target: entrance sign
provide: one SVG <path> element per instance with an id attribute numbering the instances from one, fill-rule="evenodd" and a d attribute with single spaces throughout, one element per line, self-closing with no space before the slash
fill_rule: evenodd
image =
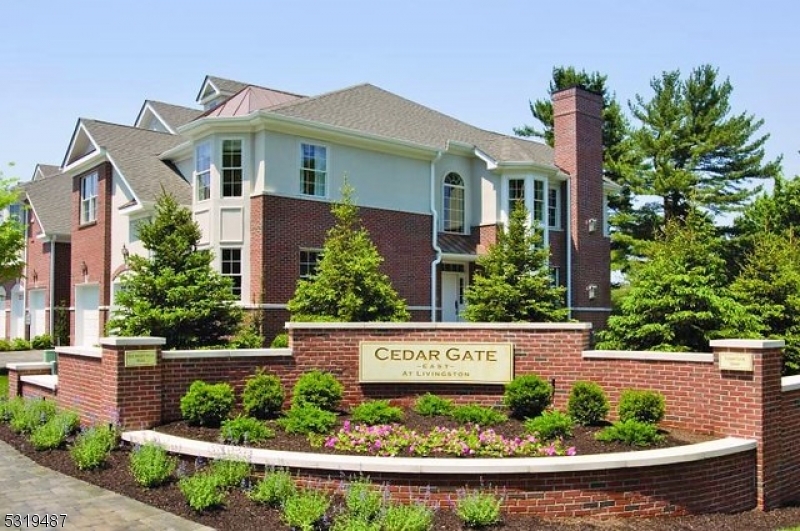
<path id="1" fill-rule="evenodd" d="M 359 362 L 359 381 L 363 383 L 447 383 L 504 384 L 512 381 L 514 369 L 513 343 L 446 343 L 404 342 L 394 343 L 370 341 L 361 341 L 360 345 Z"/>
<path id="2" fill-rule="evenodd" d="M 124 352 L 125 367 L 149 367 L 157 365 L 157 357 L 156 350 L 135 350 Z"/>
<path id="3" fill-rule="evenodd" d="M 719 370 L 736 371 L 742 371 L 751 372 L 754 370 L 753 365 L 753 353 L 731 352 L 719 352 Z"/>

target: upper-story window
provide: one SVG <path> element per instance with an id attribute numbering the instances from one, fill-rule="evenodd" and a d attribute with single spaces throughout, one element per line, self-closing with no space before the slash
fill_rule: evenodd
<path id="1" fill-rule="evenodd" d="M 461 176 L 456 173 L 451 172 L 446 175 L 444 180 L 443 197 L 443 208 L 444 232 L 463 233 L 465 230 L 465 189 L 464 182 Z"/>
<path id="2" fill-rule="evenodd" d="M 320 249 L 301 249 L 299 257 L 299 271 L 300 277 L 306 279 L 311 277 L 316 274 L 319 262 L 322 254 Z"/>
<path id="3" fill-rule="evenodd" d="M 547 219 L 548 227 L 557 229 L 561 229 L 561 213 L 560 190 L 558 185 L 548 187 L 548 206 Z"/>
<path id="4" fill-rule="evenodd" d="M 222 177 L 222 197 L 238 197 L 242 196 L 242 140 L 223 140 L 222 151 L 222 163 L 221 167 Z"/>
<path id="5" fill-rule="evenodd" d="M 81 178 L 80 183 L 80 223 L 84 224 L 96 221 L 97 217 L 98 172 L 93 172 Z"/>
<path id="6" fill-rule="evenodd" d="M 300 178 L 300 188 L 303 195 L 322 197 L 326 197 L 327 165 L 327 147 L 303 143 L 301 147 Z"/>
<path id="7" fill-rule="evenodd" d="M 534 193 L 533 198 L 533 219 L 537 221 L 541 224 L 544 220 L 545 204 L 545 185 L 544 181 L 538 180 L 533 180 L 533 189 Z"/>
<path id="8" fill-rule="evenodd" d="M 233 293 L 237 296 L 241 296 L 242 288 L 242 262 L 241 249 L 237 248 L 223 248 L 221 251 L 221 274 L 231 279 L 233 284 Z"/>
<path id="9" fill-rule="evenodd" d="M 508 209 L 509 217 L 518 203 L 525 204 L 525 179 L 510 179 L 509 184 Z"/>
<path id="10" fill-rule="evenodd" d="M 195 150 L 195 171 L 196 197 L 197 201 L 201 201 L 209 199 L 211 194 L 211 146 L 208 141 L 197 146 Z"/>

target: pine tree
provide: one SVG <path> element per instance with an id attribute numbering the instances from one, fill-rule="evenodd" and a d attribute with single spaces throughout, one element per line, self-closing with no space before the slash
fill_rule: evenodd
<path id="1" fill-rule="evenodd" d="M 565 287 L 553 286 L 549 268 L 549 250 L 543 246 L 543 236 L 541 228 L 527 226 L 528 212 L 522 204 L 518 202 L 510 216 L 508 227 L 498 232 L 497 242 L 489 247 L 487 254 L 480 256 L 476 262 L 480 267 L 465 292 L 466 303 L 465 318 L 470 321 L 493 322 L 535 322 L 564 321 L 568 319 L 568 311 L 564 306 Z"/>
<path id="2" fill-rule="evenodd" d="M 20 276 L 24 266 L 24 258 L 23 253 L 25 242 L 24 227 L 17 218 L 10 215 L 4 218 L 0 216 L 0 282 L 11 280 Z M 0 213 L 7 212 L 10 207 L 19 202 L 19 190 L 15 179 L 6 179 L 0 170 Z"/>
<path id="3" fill-rule="evenodd" d="M 353 322 L 386 321 L 406 321 L 410 318 L 405 302 L 392 287 L 389 277 L 379 270 L 383 259 L 370 238 L 368 231 L 362 226 L 358 209 L 353 200 L 354 189 L 345 181 L 341 201 L 333 204 L 331 210 L 336 224 L 328 231 L 321 258 L 315 275 L 308 279 L 300 279 L 294 295 L 287 305 L 294 321 L 330 321 Z"/>
<path id="4" fill-rule="evenodd" d="M 140 237 L 143 245 L 149 252 L 149 257 L 131 255 L 128 259 L 129 272 L 123 277 L 121 289 L 117 296 L 118 309 L 108 324 L 108 329 L 123 336 L 142 335 L 163 336 L 167 339 L 166 348 L 192 348 L 221 345 L 236 332 L 243 318 L 243 310 L 235 304 L 239 299 L 233 294 L 231 280 L 214 271 L 211 266 L 213 258 L 210 250 L 197 250 L 201 234 L 188 209 L 179 205 L 171 195 L 164 194 L 157 201 L 153 220 L 140 225 Z"/>

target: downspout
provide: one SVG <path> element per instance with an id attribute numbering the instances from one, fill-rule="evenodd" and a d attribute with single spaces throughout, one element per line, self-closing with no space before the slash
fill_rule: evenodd
<path id="1" fill-rule="evenodd" d="M 54 338 L 54 324 L 55 302 L 55 264 L 56 242 L 56 236 L 55 234 L 51 236 L 50 245 L 51 245 L 50 252 L 50 270 L 49 299 L 50 303 L 49 322 L 49 334 L 51 338 Z"/>
<path id="2" fill-rule="evenodd" d="M 436 254 L 435 258 L 431 264 L 431 322 L 437 322 L 436 315 L 437 306 L 436 302 L 437 294 L 437 268 L 442 259 L 442 252 L 438 242 L 438 211 L 436 207 L 435 194 L 436 189 L 435 166 L 444 153 L 440 150 L 430 164 L 430 205 L 432 216 L 432 246 Z"/>
<path id="3" fill-rule="evenodd" d="M 566 223 L 567 231 L 565 240 L 566 254 L 566 286 L 567 290 L 566 294 L 567 300 L 568 318 L 572 319 L 572 236 L 571 213 L 571 177 L 568 177 L 566 184 Z"/>

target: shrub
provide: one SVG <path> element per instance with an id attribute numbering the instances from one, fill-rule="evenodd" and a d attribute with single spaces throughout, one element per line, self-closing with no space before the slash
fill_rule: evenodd
<path id="1" fill-rule="evenodd" d="M 227 347 L 233 349 L 259 349 L 263 347 L 264 339 L 260 334 L 256 326 L 251 324 L 245 324 L 232 336 L 228 342 Z"/>
<path id="2" fill-rule="evenodd" d="M 23 403 L 14 406 L 10 419 L 10 427 L 15 433 L 30 434 L 38 427 L 43 425 L 55 415 L 57 410 L 55 401 L 43 399 L 23 399 Z"/>
<path id="3" fill-rule="evenodd" d="M 468 423 L 483 426 L 489 426 L 499 424 L 507 420 L 506 415 L 490 407 L 482 406 L 475 404 L 456 406 L 451 413 L 451 417 L 461 423 L 466 424 Z"/>
<path id="4" fill-rule="evenodd" d="M 48 334 L 43 334 L 33 338 L 31 342 L 31 348 L 39 350 L 49 349 L 53 347 L 53 341 L 52 337 Z"/>
<path id="5" fill-rule="evenodd" d="M 306 435 L 313 434 L 323 434 L 327 433 L 332 429 L 336 422 L 336 415 L 331 412 L 323 410 L 317 407 L 309 406 L 293 406 L 278 422 L 287 433 L 297 433 Z"/>
<path id="6" fill-rule="evenodd" d="M 617 422 L 596 434 L 596 439 L 603 442 L 620 442 L 634 446 L 649 446 L 662 440 L 663 438 L 654 424 L 639 421 L 632 419 Z"/>
<path id="7" fill-rule="evenodd" d="M 374 520 L 379 514 L 383 506 L 383 498 L 382 493 L 371 484 L 368 479 L 360 478 L 349 483 L 345 495 L 345 507 L 348 514 L 356 519 L 368 522 Z"/>
<path id="8" fill-rule="evenodd" d="M 572 387 L 568 401 L 567 412 L 578 424 L 586 426 L 591 425 L 596 425 L 603 421 L 607 415 L 610 409 L 609 402 L 600 386 L 594 382 L 578 381 Z"/>
<path id="9" fill-rule="evenodd" d="M 292 528 L 302 531 L 313 531 L 317 522 L 321 520 L 327 511 L 331 503 L 330 498 L 320 492 L 305 490 L 297 493 L 286 500 L 283 509 L 283 521 Z"/>
<path id="10" fill-rule="evenodd" d="M 572 430 L 574 422 L 572 418 L 568 415 L 558 411 L 545 411 L 538 417 L 527 419 L 524 424 L 526 432 L 537 434 L 541 439 L 548 440 L 569 437 L 572 435 Z"/>
<path id="11" fill-rule="evenodd" d="M 314 406 L 321 409 L 329 411 L 334 411 L 339 405 L 341 401 L 344 389 L 342 384 L 330 373 L 317 370 L 312 370 L 301 375 L 293 389 L 292 406 Z"/>
<path id="12" fill-rule="evenodd" d="M 553 391 L 551 385 L 538 375 L 529 374 L 515 377 L 512 381 L 505 386 L 504 403 L 511 411 L 512 416 L 520 419 L 536 417 L 542 413 L 550 404 Z"/>
<path id="13" fill-rule="evenodd" d="M 359 422 L 371 425 L 393 423 L 402 421 L 404 415 L 402 409 L 398 407 L 390 405 L 388 400 L 370 400 L 361 403 L 352 410 L 351 415 L 351 420 L 355 422 Z"/>
<path id="14" fill-rule="evenodd" d="M 30 437 L 30 441 L 34 448 L 39 451 L 53 449 L 61 447 L 69 436 L 73 434 L 79 427 L 80 421 L 78 414 L 72 412 L 66 411 L 57 414 L 51 418 L 44 424 L 39 426 L 33 430 Z"/>
<path id="15" fill-rule="evenodd" d="M 74 462 L 79 470 L 85 470 L 97 468 L 104 464 L 111 451 L 117 446 L 118 436 L 117 432 L 113 427 L 104 425 L 92 427 L 79 435 L 70 450 L 70 454 Z"/>
<path id="16" fill-rule="evenodd" d="M 288 348 L 289 342 L 289 337 L 287 333 L 281 333 L 276 335 L 270 344 L 270 348 Z"/>
<path id="17" fill-rule="evenodd" d="M 226 498 L 226 492 L 222 490 L 218 487 L 217 479 L 212 474 L 206 473 L 198 473 L 191 476 L 184 478 L 179 481 L 179 488 L 185 497 L 190 507 L 199 512 L 210 508 L 224 505 Z"/>
<path id="18" fill-rule="evenodd" d="M 240 415 L 235 418 L 223 421 L 220 431 L 220 437 L 224 443 L 233 444 L 240 444 L 259 443 L 275 436 L 275 432 L 262 421 L 255 418 Z"/>
<path id="19" fill-rule="evenodd" d="M 421 504 L 401 505 L 403 504 L 393 504 L 386 509 L 383 520 L 383 531 L 427 531 L 433 528 L 433 510 L 430 508 Z"/>
<path id="20" fill-rule="evenodd" d="M 459 498 L 456 503 L 455 511 L 457 515 L 467 527 L 486 527 L 500 522 L 501 518 L 500 508 L 501 500 L 493 495 L 486 493 L 474 492 Z"/>
<path id="21" fill-rule="evenodd" d="M 264 477 L 249 494 L 249 498 L 257 502 L 273 506 L 277 506 L 282 505 L 284 501 L 295 494 L 297 490 L 296 486 L 289 472 L 284 470 L 267 471 Z"/>
<path id="22" fill-rule="evenodd" d="M 665 399 L 663 395 L 655 391 L 629 389 L 622 392 L 620 397 L 619 408 L 619 418 L 621 421 L 632 420 L 654 424 L 663 419 L 665 412 Z"/>
<path id="23" fill-rule="evenodd" d="M 247 379 L 244 388 L 242 396 L 242 404 L 245 414 L 260 419 L 265 419 L 277 416 L 280 412 L 285 398 L 285 394 L 281 383 L 278 377 L 274 375 L 265 374 L 263 369 L 259 369 L 252 377 Z"/>
<path id="24" fill-rule="evenodd" d="M 0 422 L 8 423 L 21 411 L 25 408 L 26 402 L 24 398 L 17 396 L 10 400 L 0 400 Z"/>
<path id="25" fill-rule="evenodd" d="M 2 338 L 0 338 L 0 351 L 8 351 L 12 350 L 12 346 L 10 341 L 6 339 Z"/>
<path id="26" fill-rule="evenodd" d="M 232 387 L 228 383 L 209 384 L 199 380 L 192 383 L 186 394 L 181 398 L 180 407 L 183 417 L 189 424 L 196 425 L 217 427 L 229 414 L 235 403 L 235 395 Z"/>
<path id="27" fill-rule="evenodd" d="M 176 457 L 172 457 L 162 448 L 152 443 L 148 443 L 136 447 L 130 455 L 130 461 L 129 465 L 131 473 L 136 481 L 141 485 L 148 488 L 158 486 L 167 482 L 175 471 L 178 461 Z"/>
<path id="28" fill-rule="evenodd" d="M 229 489 L 241 485 L 244 481 L 248 479 L 252 472 L 250 464 L 246 461 L 235 459 L 218 459 L 211 462 L 209 472 L 217 481 L 218 487 Z"/>
<path id="29" fill-rule="evenodd" d="M 30 350 L 31 346 L 30 342 L 22 338 L 14 338 L 11 343 L 11 350 L 15 351 L 19 351 Z"/>
<path id="30" fill-rule="evenodd" d="M 414 411 L 423 416 L 446 416 L 450 415 L 454 407 L 452 400 L 446 399 L 434 394 L 426 393 L 417 399 L 414 406 Z"/>
<path id="31" fill-rule="evenodd" d="M 347 513 L 339 514 L 334 521 L 333 526 L 329 529 L 332 531 L 381 531 L 381 522 L 377 521 L 370 521 L 364 520 Z"/>

